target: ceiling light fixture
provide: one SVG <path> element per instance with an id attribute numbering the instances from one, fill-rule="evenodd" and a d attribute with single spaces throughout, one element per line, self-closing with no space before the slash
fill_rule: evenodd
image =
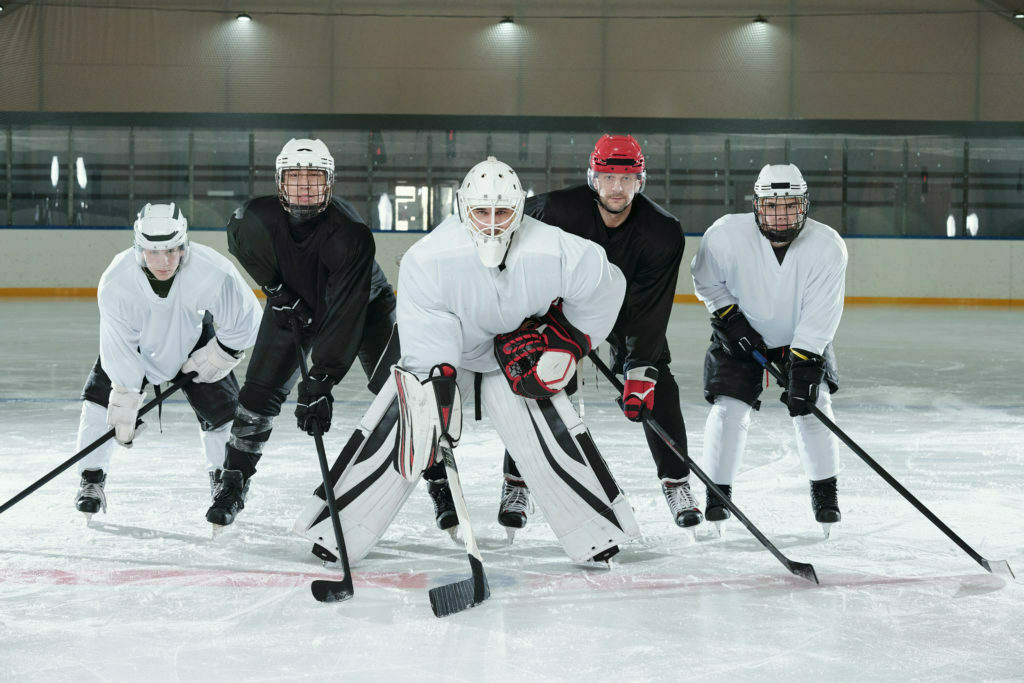
<path id="1" fill-rule="evenodd" d="M 514 20 L 512 16 L 504 16 L 499 23 L 500 24 L 513 24 Z"/>
<path id="2" fill-rule="evenodd" d="M 759 24 L 764 24 L 768 23 L 768 19 L 763 15 L 758 15 L 758 16 L 754 18 L 753 22 Z"/>
<path id="3" fill-rule="evenodd" d="M 242 12 L 236 16 L 236 20 L 240 22 L 252 22 L 252 17 L 248 13 Z"/>

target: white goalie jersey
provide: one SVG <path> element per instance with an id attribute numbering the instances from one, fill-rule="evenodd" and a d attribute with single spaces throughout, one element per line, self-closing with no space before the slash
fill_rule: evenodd
<path id="1" fill-rule="evenodd" d="M 563 298 L 563 312 L 570 323 L 590 337 L 593 348 L 605 339 L 614 325 L 625 290 L 625 280 L 620 270 L 608 260 L 603 247 L 526 216 L 515 234 L 503 268 L 486 268 L 481 262 L 467 230 L 457 216 L 451 216 L 407 251 L 401 262 L 397 316 L 402 342 L 402 367 L 422 375 L 439 362 L 478 372 L 499 370 L 493 351 L 494 336 L 516 330 L 526 318 L 544 316 L 555 298 Z"/>
<path id="2" fill-rule="evenodd" d="M 802 232 L 790 245 L 780 265 L 769 241 L 760 233 L 752 213 L 726 215 L 717 220 L 706 232 L 691 266 L 696 297 L 712 312 L 736 303 L 754 329 L 760 333 L 769 348 L 791 346 L 821 354 L 834 337 L 843 313 L 847 251 L 842 239 L 834 229 L 808 218 Z"/>
<path id="3" fill-rule="evenodd" d="M 229 260 L 210 247 L 192 242 L 187 263 L 178 271 L 166 299 L 157 295 L 136 260 L 134 249 L 130 248 L 118 254 L 101 277 L 98 288 L 100 316 L 100 363 L 114 385 L 139 390 L 145 377 L 154 383 L 169 381 L 176 376 L 201 335 L 204 314 L 207 310 L 213 315 L 218 340 L 227 347 L 238 350 L 254 345 L 263 312 L 253 292 Z"/>

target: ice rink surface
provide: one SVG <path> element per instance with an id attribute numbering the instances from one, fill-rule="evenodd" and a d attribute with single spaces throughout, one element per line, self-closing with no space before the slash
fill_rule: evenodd
<path id="1" fill-rule="evenodd" d="M 308 591 L 314 577 L 335 578 L 288 529 L 320 478 L 312 439 L 297 431 L 286 404 L 238 522 L 214 541 L 204 518 L 209 492 L 194 416 L 179 395 L 167 403 L 159 433 L 154 413 L 134 450 L 117 449 L 107 483 L 109 510 L 89 527 L 73 506 L 78 477 L 73 468 L 0 516 L 0 681 L 348 681 L 389 679 L 476 681 L 637 680 L 782 681 L 1024 680 L 1024 587 L 987 574 L 844 446 L 839 486 L 843 519 L 827 542 L 814 521 L 789 419 L 772 382 L 755 417 L 733 499 L 789 558 L 816 566 L 820 587 L 791 575 L 737 522 L 728 523 L 720 540 L 706 523 L 694 542 L 671 522 L 640 427 L 625 420 L 612 401 L 614 392 L 587 363 L 584 419 L 635 509 L 645 538 L 621 551 L 609 572 L 571 565 L 538 513 L 510 548 L 496 519 L 502 447 L 486 422 L 468 423 L 457 456 L 493 596 L 484 605 L 441 620 L 432 616 L 427 589 L 470 576 L 466 554 L 435 526 L 425 486 L 415 492 L 377 549 L 354 570 L 356 595 L 347 603 L 319 604 Z M 850 307 L 835 339 L 843 386 L 833 400 L 838 424 L 983 556 L 1007 561 L 1024 575 L 1024 357 L 1024 315 L 1011 310 Z M 0 310 L 0 503 L 73 454 L 81 388 L 98 350 L 98 316 L 94 301 L 5 301 Z M 699 456 L 707 405 L 701 394 L 701 370 L 709 329 L 703 307 L 679 304 L 669 334 L 692 454 Z M 368 402 L 358 366 L 340 388 L 326 448 L 333 461 Z"/>

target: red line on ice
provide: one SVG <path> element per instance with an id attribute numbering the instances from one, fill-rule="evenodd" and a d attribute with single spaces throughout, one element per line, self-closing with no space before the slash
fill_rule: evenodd
<path id="1" fill-rule="evenodd" d="M 0 573 L 0 582 L 24 584 L 42 583 L 56 585 L 88 585 L 111 586 L 160 581 L 189 586 L 220 587 L 250 587 L 267 588 L 300 586 L 316 579 L 340 580 L 342 573 L 271 572 L 192 569 L 148 569 L 105 570 L 78 572 L 53 569 L 36 569 L 8 570 Z M 426 574 L 410 572 L 357 572 L 353 573 L 354 585 L 362 587 L 391 588 L 425 588 L 428 584 Z"/>

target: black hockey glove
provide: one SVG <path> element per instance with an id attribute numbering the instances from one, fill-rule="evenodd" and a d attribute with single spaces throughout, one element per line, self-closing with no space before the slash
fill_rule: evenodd
<path id="1" fill-rule="evenodd" d="M 790 415 L 794 417 L 811 414 L 810 406 L 815 404 L 818 396 L 819 387 L 825 376 L 825 362 L 823 356 L 799 349 L 791 348 L 788 357 L 788 389 L 782 393 L 780 400 L 788 406 Z"/>
<path id="2" fill-rule="evenodd" d="M 333 398 L 331 392 L 335 382 L 329 375 L 310 376 L 310 378 L 299 383 L 297 403 L 295 413 L 298 429 L 306 431 L 310 436 L 314 435 L 314 425 L 319 425 L 319 432 L 323 434 L 329 431 L 332 415 Z"/>
<path id="3" fill-rule="evenodd" d="M 312 324 L 313 318 L 312 312 L 305 302 L 296 294 L 283 284 L 279 284 L 271 287 L 264 286 L 260 288 L 268 299 L 266 309 L 271 310 L 275 318 L 275 322 L 280 328 L 290 330 L 293 320 L 297 321 L 301 330 L 305 330 Z"/>
<path id="4" fill-rule="evenodd" d="M 713 313 L 711 320 L 713 339 L 718 342 L 729 355 L 737 359 L 752 358 L 753 351 L 758 350 L 762 355 L 766 355 L 767 351 L 763 338 L 750 324 L 736 304 L 721 308 Z"/>

